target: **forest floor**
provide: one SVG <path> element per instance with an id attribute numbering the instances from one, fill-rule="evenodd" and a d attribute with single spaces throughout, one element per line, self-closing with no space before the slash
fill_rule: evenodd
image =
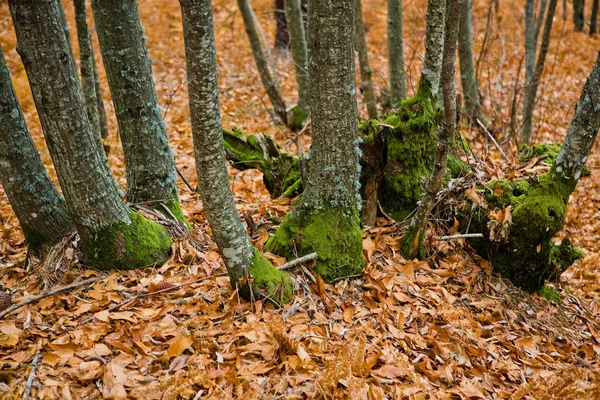
<path id="1" fill-rule="evenodd" d="M 33 397 L 44 399 L 140 398 L 153 399 L 199 398 L 500 399 L 600 399 L 600 216 L 600 167 L 597 146 L 588 164 L 593 174 L 581 180 L 570 202 L 566 232 L 587 256 L 565 272 L 555 287 L 564 297 L 553 303 L 537 295 L 527 295 L 493 274 L 490 265 L 460 241 L 430 242 L 431 257 L 424 262 L 406 261 L 398 253 L 401 236 L 398 224 L 384 218 L 363 233 L 367 265 L 363 277 L 323 286 L 306 267 L 292 271 L 297 286 L 294 302 L 278 310 L 263 302 L 245 303 L 232 291 L 203 213 L 202 200 L 181 181 L 179 187 L 186 216 L 197 231 L 176 241 L 173 257 L 164 266 L 140 271 L 113 272 L 90 287 L 51 297 L 21 309 L 0 321 L 0 398 L 21 398 L 36 354 L 43 356 L 34 377 Z M 474 2 L 475 50 L 484 103 L 498 140 L 510 156 L 504 160 L 484 134 L 466 127 L 462 130 L 480 159 L 486 160 L 488 179 L 504 177 L 519 166 L 508 129 L 515 87 L 522 85 L 521 62 L 524 50 L 523 2 L 506 0 L 493 13 L 487 30 L 488 2 Z M 193 187 L 196 183 L 184 66 L 185 62 L 179 5 L 176 0 L 147 0 L 139 2 L 158 92 L 179 169 Z M 293 136 L 275 126 L 266 109 L 269 104 L 258 77 L 235 1 L 214 0 L 223 127 L 273 134 L 287 151 L 296 152 Z M 563 141 L 575 104 L 600 47 L 600 37 L 573 32 L 570 7 L 566 15 L 559 4 L 535 119 L 534 142 Z M 15 302 L 84 277 L 102 276 L 100 272 L 86 268 L 71 249 L 73 238 L 65 238 L 66 249 L 26 266 L 23 236 L 5 195 L 0 190 L 0 284 L 9 289 Z M 261 248 L 268 236 L 269 215 L 281 217 L 291 208 L 291 200 L 271 200 L 257 171 L 229 171 L 239 211 L 263 227 L 252 232 L 255 245 Z M 0 2 L 0 38 L 28 124 L 51 175 L 55 178 L 21 61 L 15 50 L 16 41 L 6 2 Z M 362 0 L 376 92 L 387 86 L 386 0 Z M 422 62 L 426 0 L 404 1 L 405 56 L 411 93 L 415 89 Z M 120 183 L 125 187 L 125 172 L 104 71 L 101 75 L 110 128 L 110 162 Z M 284 95 L 290 103 L 294 102 L 294 75 L 289 56 L 280 52 L 274 54 Z M 271 0 L 254 0 L 253 4 L 271 45 L 275 34 Z M 108 309 L 134 296 L 185 283 L 184 287 L 135 299 L 115 310 Z M 71 1 L 66 6 L 76 55 L 77 51 Z M 299 138 L 304 151 L 310 146 L 309 134 Z M 286 261 L 270 255 L 278 266 Z M 363 104 L 359 103 L 361 116 L 367 116 Z"/>

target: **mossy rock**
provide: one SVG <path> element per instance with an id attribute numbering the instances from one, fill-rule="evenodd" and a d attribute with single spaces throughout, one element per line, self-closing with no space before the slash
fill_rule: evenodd
<path id="1" fill-rule="evenodd" d="M 172 240 L 166 230 L 160 225 L 133 211 L 130 214 L 131 223 L 119 223 L 104 228 L 91 234 L 84 235 L 84 250 L 88 260 L 92 265 L 102 270 L 117 269 L 128 270 L 152 266 L 160 266 L 170 258 Z"/>
<path id="2" fill-rule="evenodd" d="M 314 252 L 318 254 L 315 270 L 327 282 L 344 277 L 360 274 L 364 266 L 364 260 L 362 248 L 362 234 L 357 210 L 350 213 L 340 208 L 327 210 L 307 212 L 292 211 L 284 219 L 275 234 L 267 242 L 265 246 L 266 250 L 284 257 L 290 260 Z"/>

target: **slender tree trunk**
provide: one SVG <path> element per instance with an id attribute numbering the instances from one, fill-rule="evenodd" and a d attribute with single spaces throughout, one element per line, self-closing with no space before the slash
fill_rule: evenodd
<path id="1" fill-rule="evenodd" d="M 424 246 L 424 241 L 428 219 L 445 174 L 450 144 L 457 130 L 456 123 L 456 96 L 454 82 L 457 39 L 460 16 L 461 0 L 448 0 L 445 18 L 445 32 L 442 71 L 442 89 L 444 100 L 444 118 L 443 127 L 438 138 L 434 168 L 426 188 L 423 193 L 416 212 L 409 225 L 407 233 L 402 241 L 402 254 L 407 258 L 418 257 L 422 259 L 426 256 Z"/>
<path id="2" fill-rule="evenodd" d="M 18 40 L 17 49 L 23 61 L 46 140 L 71 215 L 81 236 L 87 258 L 95 267 L 128 269 L 163 263 L 169 256 L 171 241 L 163 227 L 129 210 L 121 201 L 112 182 L 104 172 L 104 165 L 87 117 L 81 118 L 86 112 L 81 86 L 78 80 L 74 59 L 70 57 L 65 37 L 59 33 L 62 28 L 58 4 L 53 1 L 10 0 L 9 4 Z"/>
<path id="3" fill-rule="evenodd" d="M 535 0 L 526 0 L 525 13 L 525 79 L 526 85 L 531 84 L 535 68 L 535 60 L 537 45 L 537 38 L 535 26 Z"/>
<path id="4" fill-rule="evenodd" d="M 95 61 L 93 57 L 92 43 L 88 27 L 85 0 L 74 0 L 74 4 L 78 43 L 79 45 L 80 67 L 81 80 L 88 118 L 96 143 L 96 148 L 100 151 L 99 155 L 105 165 L 106 172 L 114 183 L 119 194 L 124 194 L 113 175 L 104 149 L 100 125 L 97 94 L 96 91 L 96 82 L 94 73 L 95 67 Z"/>
<path id="5" fill-rule="evenodd" d="M 290 46 L 290 34 L 288 28 L 288 23 L 286 14 L 284 10 L 284 0 L 275 0 L 274 5 L 274 10 L 276 25 L 275 44 L 274 49 L 280 49 L 287 50 Z"/>
<path id="6" fill-rule="evenodd" d="M 432 94 L 436 95 L 439 94 L 439 86 L 444 45 L 445 18 L 446 0 L 428 0 L 428 6 L 426 20 L 425 58 L 421 79 L 427 81 L 431 89 Z"/>
<path id="7" fill-rule="evenodd" d="M 377 102 L 374 91 L 372 80 L 372 74 L 368 56 L 368 50 L 365 33 L 363 17 L 362 11 L 361 0 L 355 0 L 355 44 L 359 59 L 361 78 L 363 90 L 364 101 L 366 105 L 369 119 L 377 119 L 378 117 Z"/>
<path id="8" fill-rule="evenodd" d="M 298 106 L 297 104 L 299 119 L 298 124 L 292 123 L 293 127 L 299 130 L 304 125 L 304 121 L 309 113 L 309 93 L 308 70 L 308 54 L 305 31 L 304 27 L 301 4 L 301 0 L 285 0 L 285 14 L 289 30 L 291 54 L 294 66 L 298 90 Z"/>
<path id="9" fill-rule="evenodd" d="M 458 50 L 462 88 L 464 96 L 466 116 L 471 120 L 477 119 L 482 120 L 482 114 L 477 81 L 473 61 L 472 19 L 472 4 L 471 0 L 463 0 L 460 11 L 460 19 L 458 35 Z"/>
<path id="10" fill-rule="evenodd" d="M 579 32 L 583 32 L 585 24 L 585 17 L 584 13 L 585 7 L 585 0 L 573 0 L 573 19 L 575 27 L 575 31 Z"/>
<path id="11" fill-rule="evenodd" d="M 599 0 L 593 0 L 593 1 L 590 26 L 590 34 L 593 35 L 597 33 L 598 12 L 599 4 Z"/>
<path id="12" fill-rule="evenodd" d="M 407 98 L 406 76 L 404 66 L 403 41 L 403 34 L 402 0 L 388 0 L 387 4 L 388 8 L 387 30 L 388 36 L 388 54 L 390 74 L 390 93 L 392 110 L 396 110 L 400 102 Z"/>
<path id="13" fill-rule="evenodd" d="M 91 51 L 93 63 L 92 65 L 93 69 L 95 90 L 96 92 L 97 106 L 101 136 L 104 139 L 108 138 L 109 134 L 108 130 L 108 126 L 106 116 L 106 112 L 103 98 L 103 94 L 98 73 L 93 47 L 92 46 Z M 108 154 L 108 149 L 105 149 L 107 156 Z"/>
<path id="14" fill-rule="evenodd" d="M 183 22 L 190 106 L 198 181 L 198 190 L 202 198 L 207 218 L 229 274 L 232 286 L 240 289 L 242 293 L 250 294 L 249 283 L 255 296 L 269 298 L 280 304 L 291 299 L 292 287 L 290 279 L 282 272 L 273 267 L 251 244 L 240 219 L 229 184 L 227 171 L 219 105 L 216 51 L 213 26 L 211 0 L 180 0 Z"/>
<path id="15" fill-rule="evenodd" d="M 533 115 L 536 99 L 537 91 L 542 75 L 546 57 L 548 51 L 552 26 L 557 3 L 557 0 L 550 0 L 548 7 L 540 49 L 535 67 L 534 73 L 525 89 L 524 100 L 523 124 L 520 135 L 520 140 L 522 144 L 528 144 L 531 140 L 533 121 Z"/>
<path id="16" fill-rule="evenodd" d="M 359 156 L 354 61 L 354 0 L 309 0 L 308 41 L 311 58 L 309 65 L 310 93 L 313 136 L 308 182 L 303 195 L 283 221 L 275 235 L 267 243 L 268 250 L 291 258 L 312 252 L 319 254 L 316 270 L 327 282 L 340 277 L 361 273 L 364 262 L 362 251 L 362 235 L 358 216 Z"/>
<path id="17" fill-rule="evenodd" d="M 70 217 L 64 200 L 59 194 L 55 186 L 49 177 L 31 137 L 13 86 L 3 53 L 0 47 L 0 181 L 23 230 L 29 249 L 36 250 L 54 242 L 62 235 L 75 228 Z"/>
<path id="18" fill-rule="evenodd" d="M 142 27 L 139 18 L 137 0 L 92 0 L 92 6 L 100 45 L 117 118 L 125 159 L 127 178 L 127 201 L 131 203 L 145 203 L 162 212 L 168 217 L 187 223 L 180 207 L 176 184 L 176 167 L 173 154 L 168 142 L 168 135 L 162 118 L 152 75 L 151 63 L 145 47 Z"/>
<path id="19" fill-rule="evenodd" d="M 255 25 L 252 8 L 247 0 L 237 0 L 238 6 L 240 10 L 246 31 L 257 67 L 262 83 L 273 106 L 276 114 L 280 119 L 284 125 L 288 125 L 288 116 L 285 102 L 282 97 L 277 84 L 274 78 L 269 71 L 269 65 L 262 48 L 257 30 Z"/>
<path id="20" fill-rule="evenodd" d="M 64 6 L 62 2 L 62 0 L 55 0 L 57 3 L 59 10 L 61 27 L 67 42 L 69 54 L 74 59 L 74 55 L 70 37 L 70 32 L 66 17 Z"/>

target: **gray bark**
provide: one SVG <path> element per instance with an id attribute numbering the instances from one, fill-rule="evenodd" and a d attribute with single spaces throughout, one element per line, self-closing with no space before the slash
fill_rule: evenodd
<path id="1" fill-rule="evenodd" d="M 423 256 L 423 244 L 427 222 L 437 194 L 439 190 L 446 171 L 447 160 L 451 142 L 457 130 L 456 123 L 456 96 L 454 83 L 456 52 L 459 21 L 460 17 L 459 12 L 462 0 L 448 0 L 445 18 L 445 30 L 442 72 L 442 86 L 444 109 L 444 120 L 442 129 L 438 137 L 436 149 L 436 157 L 433 172 L 423 193 L 415 214 L 411 220 L 407 234 L 404 239 L 402 247 L 404 255 L 412 258 L 418 255 Z"/>
<path id="2" fill-rule="evenodd" d="M 407 98 L 406 76 L 404 66 L 403 41 L 403 34 L 402 0 L 388 0 L 387 4 L 388 8 L 387 30 L 388 36 L 388 54 L 390 74 L 390 93 L 392 110 L 396 110 L 401 101 Z"/>
<path id="3" fill-rule="evenodd" d="M 293 60 L 298 90 L 298 108 L 304 115 L 308 115 L 309 111 L 309 101 L 308 64 L 308 54 L 305 31 L 304 27 L 301 4 L 301 0 L 285 0 L 285 13 L 289 35 L 291 55 Z"/>
<path id="4" fill-rule="evenodd" d="M 121 201 L 112 182 L 104 172 L 104 165 L 86 114 L 81 86 L 77 78 L 76 65 L 70 56 L 65 36 L 56 33 L 62 29 L 57 3 L 44 1 L 10 0 L 9 4 L 17 36 L 18 44 L 17 49 L 23 61 L 47 144 L 68 206 L 75 224 L 84 237 L 92 237 L 98 231 L 104 227 L 120 223 L 130 223 L 129 211 Z"/>
<path id="5" fill-rule="evenodd" d="M 276 24 L 275 43 L 274 48 L 287 50 L 290 44 L 290 35 L 288 31 L 288 25 L 286 15 L 284 9 L 284 0 L 274 0 L 274 10 Z"/>
<path id="6" fill-rule="evenodd" d="M 127 201 L 131 203 L 148 203 L 151 207 L 159 208 L 157 203 L 162 202 L 163 204 L 178 203 L 176 183 L 176 168 L 173 154 L 168 142 L 168 135 L 162 118 L 152 75 L 152 66 L 145 47 L 142 27 L 139 18 L 137 0 L 93 0 L 92 5 L 100 46 L 115 109 L 121 139 L 123 146 L 127 177 Z"/>
<path id="7" fill-rule="evenodd" d="M 59 12 L 60 21 L 62 30 L 66 39 L 69 53 L 72 58 L 75 60 L 70 37 L 70 32 L 66 17 L 64 6 L 62 2 L 62 0 L 56 0 L 58 6 Z"/>
<path id="8" fill-rule="evenodd" d="M 358 53 L 361 77 L 363 88 L 363 95 L 367 110 L 369 119 L 378 119 L 377 101 L 375 95 L 372 80 L 372 73 L 368 57 L 368 50 L 365 33 L 362 9 L 361 0 L 355 0 L 355 45 Z"/>
<path id="9" fill-rule="evenodd" d="M 428 0 L 428 6 L 426 20 L 426 28 L 425 51 L 424 64 L 421 79 L 426 80 L 429 84 L 433 94 L 439 94 L 439 88 L 442 60 L 444 49 L 445 15 L 446 5 L 446 0 Z"/>
<path id="10" fill-rule="evenodd" d="M 533 113 L 535 105 L 537 92 L 545 63 L 546 56 L 548 51 L 552 26 L 557 3 L 557 0 L 550 0 L 545 20 L 543 34 L 539 52 L 533 75 L 525 88 L 524 101 L 523 124 L 520 134 L 520 142 L 526 144 L 530 142 L 532 133 L 533 119 Z"/>
<path id="11" fill-rule="evenodd" d="M 599 0 L 593 0 L 590 25 L 590 34 L 593 35 L 597 33 L 598 12 L 599 4 Z"/>
<path id="12" fill-rule="evenodd" d="M 75 227 L 72 221 L 63 198 L 59 194 L 55 186 L 49 177 L 28 130 L 20 105 L 17 98 L 3 54 L 0 47 L 0 181 L 23 230 L 29 246 L 38 247 L 45 244 L 54 242 L 59 237 Z"/>
<path id="13" fill-rule="evenodd" d="M 526 0 L 525 15 L 525 81 L 528 86 L 531 83 L 535 67 L 535 59 L 537 44 L 537 38 L 535 26 L 535 0 Z"/>
<path id="14" fill-rule="evenodd" d="M 94 76 L 94 81 L 96 93 L 98 116 L 101 134 L 101 138 L 107 138 L 109 134 L 108 130 L 108 126 L 106 116 L 106 112 L 103 98 L 103 94 L 98 73 L 94 52 L 92 46 L 92 56 L 93 64 L 92 64 Z"/>
<path id="15" fill-rule="evenodd" d="M 277 84 L 274 78 L 269 71 L 269 65 L 262 48 L 257 30 L 254 21 L 253 12 L 248 0 L 238 0 L 237 2 L 241 13 L 245 28 L 250 44 L 261 81 L 274 108 L 275 113 L 285 125 L 288 125 L 288 116 L 285 102 L 282 97 Z"/>
<path id="16" fill-rule="evenodd" d="M 581 95 L 577 103 L 575 112 L 568 129 L 564 144 L 561 149 L 554 165 L 555 172 L 567 179 L 579 179 L 586 162 L 591 151 L 600 127 L 600 51 L 596 62 L 587 80 Z"/>
<path id="17" fill-rule="evenodd" d="M 458 50 L 462 88 L 464 97 L 466 115 L 472 120 L 476 119 L 481 119 L 481 105 L 479 96 L 478 87 L 473 60 L 472 17 L 472 4 L 471 0 L 463 0 L 460 11 L 460 18 L 458 36 Z"/>
<path id="18" fill-rule="evenodd" d="M 180 0 L 182 12 L 186 57 L 189 98 L 198 183 L 198 190 L 202 198 L 207 219 L 230 276 L 233 284 L 239 282 L 244 276 L 244 269 L 251 265 L 253 250 L 237 211 L 229 184 L 222 131 L 219 103 L 219 93 L 217 75 L 217 65 L 212 16 L 211 0 Z"/>
<path id="19" fill-rule="evenodd" d="M 584 14 L 585 6 L 585 0 L 573 0 L 573 19 L 575 27 L 575 31 L 583 32 L 585 24 L 585 18 Z"/>

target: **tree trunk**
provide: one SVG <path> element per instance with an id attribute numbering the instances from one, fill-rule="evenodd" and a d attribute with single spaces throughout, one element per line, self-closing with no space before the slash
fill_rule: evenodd
<path id="1" fill-rule="evenodd" d="M 100 46 L 114 105 L 125 158 L 127 178 L 127 201 L 131 203 L 145 203 L 163 213 L 168 217 L 187 224 L 180 207 L 176 184 L 176 167 L 159 105 L 152 75 L 151 63 L 146 50 L 136 0 L 93 0 L 92 5 Z"/>
<path id="2" fill-rule="evenodd" d="M 55 186 L 49 177 L 31 137 L 13 86 L 3 53 L 0 48 L 0 181 L 22 228 L 29 249 L 34 250 L 42 249 L 45 245 L 54 243 L 60 236 L 73 229 L 74 225 L 70 217 L 64 200 L 59 194 Z"/>
<path id="3" fill-rule="evenodd" d="M 274 5 L 274 10 L 276 25 L 275 44 L 274 48 L 277 49 L 287 50 L 290 46 L 290 34 L 288 30 L 288 26 L 287 17 L 284 8 L 284 0 L 275 0 Z"/>
<path id="4" fill-rule="evenodd" d="M 599 4 L 599 0 L 593 0 L 593 1 L 590 26 L 590 35 L 593 35 L 597 33 L 598 12 Z"/>
<path id="5" fill-rule="evenodd" d="M 298 102 L 292 125 L 293 130 L 301 130 L 309 113 L 309 93 L 308 70 L 308 55 L 305 31 L 300 0 L 285 0 L 285 14 L 289 31 L 291 46 L 291 53 L 295 71 L 298 91 Z"/>
<path id="6" fill-rule="evenodd" d="M 365 33 L 362 9 L 361 0 L 355 0 L 355 45 L 358 53 L 364 99 L 367 109 L 369 119 L 378 119 L 377 101 L 375 95 L 372 80 L 372 74 L 368 56 L 368 50 Z"/>
<path id="7" fill-rule="evenodd" d="M 75 18 L 76 22 L 78 45 L 79 43 L 80 68 L 81 80 L 88 118 L 96 143 L 95 147 L 100 151 L 99 155 L 106 167 L 106 171 L 109 175 L 109 177 L 114 183 L 119 194 L 124 194 L 113 175 L 104 149 L 100 124 L 97 95 L 96 90 L 96 82 L 94 73 L 95 67 L 95 61 L 93 57 L 92 43 L 88 27 L 85 0 L 74 0 Z"/>
<path id="8" fill-rule="evenodd" d="M 92 63 L 94 78 L 95 90 L 96 92 L 97 106 L 101 136 L 104 139 L 108 138 L 109 134 L 108 130 L 108 126 L 106 116 L 106 112 L 103 98 L 103 94 L 98 73 L 93 47 L 91 52 L 92 56 L 93 64 Z M 109 149 L 105 147 L 105 151 L 108 156 Z"/>
<path id="9" fill-rule="evenodd" d="M 573 19 L 575 27 L 575 31 L 579 32 L 583 32 L 585 24 L 585 18 L 584 14 L 585 6 L 585 0 L 573 0 Z"/>
<path id="10" fill-rule="evenodd" d="M 180 0 L 182 13 L 188 77 L 189 97 L 198 180 L 198 190 L 202 198 L 207 218 L 229 274 L 232 286 L 240 289 L 241 293 L 250 295 L 249 285 L 253 288 L 252 293 L 257 297 L 272 299 L 278 304 L 291 300 L 292 292 L 291 280 L 282 272 L 278 270 L 256 249 L 252 246 L 240 219 L 229 184 L 224 149 L 219 102 L 216 51 L 213 26 L 211 0 Z"/>
<path id="11" fill-rule="evenodd" d="M 431 91 L 433 95 L 438 95 L 443 53 L 445 24 L 445 18 L 446 0 L 428 0 L 428 6 L 426 20 L 426 24 L 425 53 L 423 69 L 421 77 L 421 81 L 425 80 L 429 83 Z"/>
<path id="12" fill-rule="evenodd" d="M 461 9 L 461 0 L 447 0 L 445 23 L 445 29 L 444 48 L 442 68 L 442 88 L 444 100 L 444 116 L 443 127 L 439 135 L 437 142 L 434 168 L 426 188 L 423 193 L 415 214 L 410 223 L 406 234 L 403 240 L 401 250 L 403 255 L 409 259 L 416 257 L 422 259 L 426 258 L 424 242 L 427 224 L 436 196 L 441 186 L 445 174 L 449 151 L 453 137 L 457 131 L 456 98 L 454 82 L 457 40 Z"/>
<path id="13" fill-rule="evenodd" d="M 69 53 L 72 58 L 75 59 L 72 47 L 69 28 L 66 17 L 64 6 L 61 0 L 56 0 L 59 10 L 61 28 L 64 33 L 67 43 Z"/>
<path id="14" fill-rule="evenodd" d="M 483 120 L 477 82 L 473 61 L 472 19 L 472 4 L 471 0 L 463 0 L 460 12 L 460 22 L 458 34 L 458 52 L 460 64 L 460 70 L 462 87 L 465 105 L 464 109 L 467 116 L 477 126 L 475 119 Z"/>
<path id="15" fill-rule="evenodd" d="M 46 140 L 70 213 L 81 236 L 84 250 L 89 261 L 98 268 L 114 268 L 129 269 L 163 263 L 169 256 L 171 241 L 163 227 L 129 210 L 121 201 L 112 182 L 104 171 L 105 166 L 99 155 L 95 139 L 87 118 L 80 118 L 86 113 L 81 86 L 77 78 L 75 62 L 70 56 L 65 36 L 60 33 L 62 29 L 58 4 L 53 1 L 10 0 L 9 4 L 18 40 L 17 49 L 23 61 Z"/>
<path id="16" fill-rule="evenodd" d="M 402 10 L 402 0 L 388 0 L 387 4 L 388 8 L 387 30 L 388 36 L 388 52 L 390 75 L 390 88 L 391 106 L 393 111 L 397 110 L 399 103 L 407 98 L 406 76 L 404 66 L 403 41 L 403 36 L 402 27 L 403 23 Z"/>
<path id="17" fill-rule="evenodd" d="M 364 264 L 362 249 L 362 235 L 358 214 L 359 158 L 354 60 L 354 0 L 309 0 L 308 42 L 311 59 L 309 66 L 309 77 L 311 84 L 311 104 L 313 139 L 307 185 L 302 196 L 282 223 L 274 236 L 268 240 L 266 247 L 269 251 L 291 258 L 313 252 L 319 255 L 316 270 L 326 281 L 360 273 Z"/>
<path id="18" fill-rule="evenodd" d="M 528 144 L 531 140 L 533 121 L 533 113 L 535 106 L 537 91 L 542 75 L 546 57 L 548 51 L 552 26 L 557 3 L 557 0 L 550 0 L 546 16 L 540 49 L 534 72 L 525 89 L 524 100 L 523 125 L 521 129 L 520 140 L 521 144 Z"/>
<path id="19" fill-rule="evenodd" d="M 269 71 L 269 66 L 261 45 L 257 30 L 255 24 L 252 10 L 248 0 L 237 0 L 240 11 L 253 54 L 254 58 L 262 83 L 273 106 L 275 113 L 280 119 L 284 125 L 289 125 L 288 116 L 285 102 L 282 97 L 278 85 Z"/>

